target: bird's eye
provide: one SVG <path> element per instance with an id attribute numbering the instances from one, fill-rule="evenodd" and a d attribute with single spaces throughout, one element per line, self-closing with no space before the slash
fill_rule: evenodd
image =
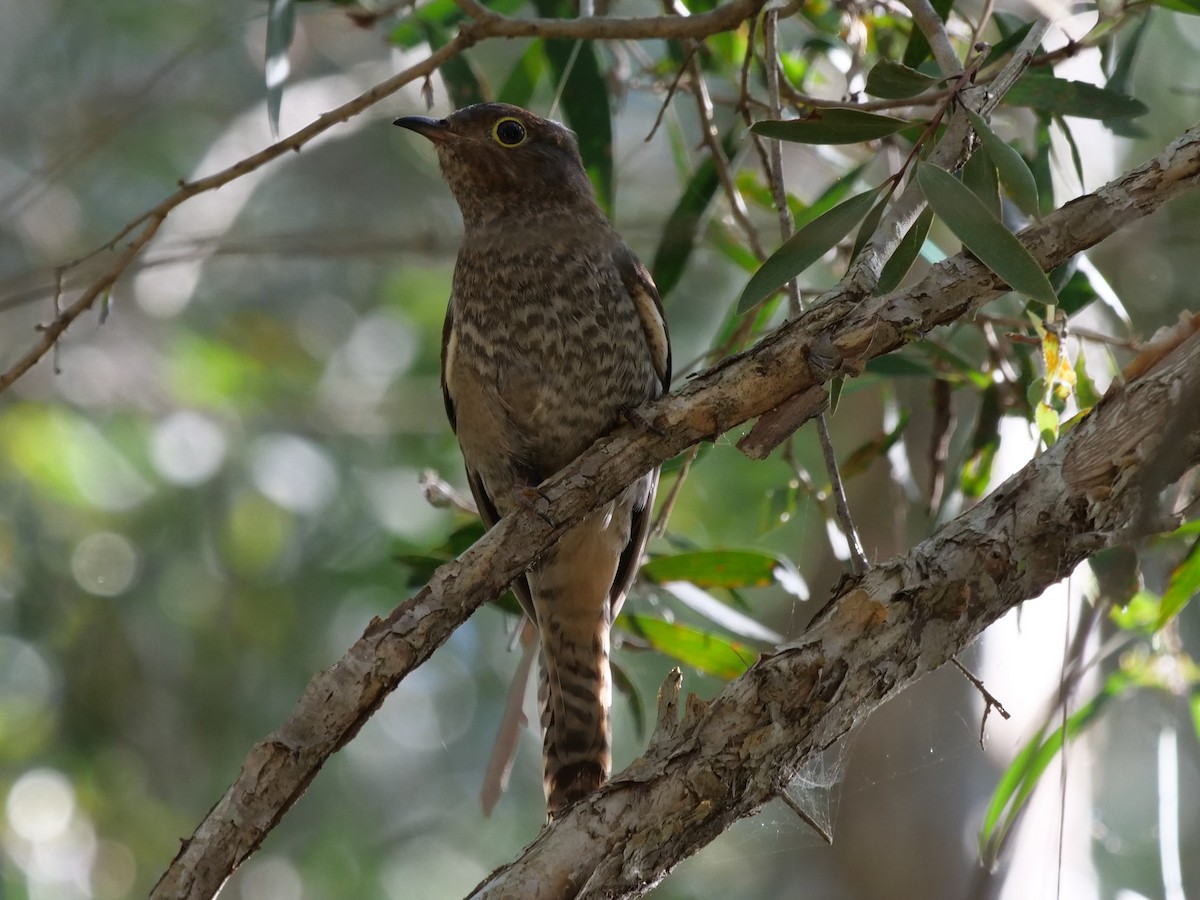
<path id="1" fill-rule="evenodd" d="M 499 120 L 493 128 L 492 133 L 494 139 L 503 146 L 511 148 L 523 144 L 527 138 L 527 133 L 525 127 L 517 118 L 507 117 Z"/>

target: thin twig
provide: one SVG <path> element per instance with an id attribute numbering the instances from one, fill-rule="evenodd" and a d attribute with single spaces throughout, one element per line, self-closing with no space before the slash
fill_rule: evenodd
<path id="1" fill-rule="evenodd" d="M 885 263 L 926 205 L 923 193 L 914 180 L 910 179 L 908 185 L 885 213 L 874 233 L 852 264 L 843 283 L 864 298 L 874 291 Z M 1028 66 L 1050 23 L 1042 20 L 1035 23 L 1003 69 L 989 85 L 979 85 L 960 94 L 963 106 L 987 117 Z M 946 133 L 930 155 L 929 163 L 954 172 L 969 157 L 972 131 L 968 117 L 962 110 L 950 117 Z"/>
<path id="2" fill-rule="evenodd" d="M 696 58 L 693 54 L 687 63 L 692 75 L 692 91 L 696 99 L 697 109 L 700 120 L 703 142 L 707 146 L 719 179 L 730 205 L 732 215 L 745 235 L 750 248 L 760 260 L 765 258 L 765 252 L 753 223 L 750 219 L 744 200 L 733 179 L 718 130 L 713 119 L 713 104 L 704 78 Z"/>
<path id="3" fill-rule="evenodd" d="M 132 235 L 131 240 L 109 268 L 51 322 L 42 326 L 34 346 L 0 375 L 0 392 L 4 391 L 47 354 L 70 325 L 112 287 L 157 232 L 168 215 L 187 199 L 216 189 L 291 151 L 298 151 L 316 137 L 400 90 L 403 86 L 431 75 L 439 66 L 486 38 L 531 36 L 547 38 L 600 39 L 699 39 L 738 26 L 743 20 L 756 14 L 765 0 L 734 0 L 709 12 L 688 17 L 672 16 L 625 18 L 592 17 L 571 19 L 510 19 L 470 5 L 475 0 L 461 0 L 480 16 L 463 23 L 457 35 L 424 59 L 321 116 L 299 131 L 216 173 L 193 182 L 181 182 L 177 191 L 127 224 L 114 237 L 95 250 L 64 265 L 69 270 L 87 260 L 113 250 Z"/>
<path id="4" fill-rule="evenodd" d="M 699 43 L 693 43 L 689 49 L 685 58 L 668 88 L 665 96 L 651 129 L 644 139 L 647 143 L 652 140 L 664 119 L 671 102 L 677 91 L 684 75 L 688 71 L 690 62 L 699 48 Z"/>
<path id="5" fill-rule="evenodd" d="M 865 572 L 868 567 L 857 530 L 850 513 L 841 476 L 829 432 L 826 414 L 822 412 L 817 417 L 817 428 L 829 477 L 838 520 L 849 547 L 851 571 L 856 576 Z M 782 153 L 779 141 L 768 141 L 770 157 L 766 172 L 779 217 L 781 237 L 784 243 L 793 236 L 794 225 L 787 199 L 782 170 Z M 772 118 L 780 118 L 778 41 L 776 25 L 776 12 L 768 9 L 763 17 L 764 64 L 766 71 Z M 798 279 L 792 278 L 786 284 L 790 319 L 798 317 L 802 308 Z"/>
<path id="6" fill-rule="evenodd" d="M 788 202 L 783 177 L 782 142 L 773 140 L 767 142 L 769 157 L 769 168 L 766 172 L 779 218 L 782 242 L 788 241 L 794 234 L 794 222 Z M 782 116 L 779 92 L 780 85 L 777 34 L 777 12 L 769 9 L 763 16 L 764 57 L 771 118 L 778 119 Z M 798 281 L 794 278 L 787 282 L 788 309 L 790 318 L 796 318 L 801 312 L 801 298 Z"/>
<path id="7" fill-rule="evenodd" d="M 986 689 L 982 681 L 968 670 L 955 655 L 949 660 L 983 697 L 985 704 L 985 708 L 980 725 L 979 741 L 981 749 L 984 749 L 986 724 L 990 711 L 994 708 L 1007 721 L 1011 716 L 1000 701 Z"/>
<path id="8" fill-rule="evenodd" d="M 817 419 L 817 430 L 830 482 L 838 519 L 849 547 L 851 573 L 856 576 L 863 575 L 869 568 L 858 533 L 851 516 L 835 453 L 829 433 L 826 415 L 822 413 Z"/>
<path id="9" fill-rule="evenodd" d="M 963 71 L 963 67 L 952 45 L 944 23 L 941 18 L 928 0 L 900 0 L 911 13 L 915 22 L 928 43 L 933 56 L 944 74 L 949 77 L 958 75 Z"/>
<path id="10" fill-rule="evenodd" d="M 697 457 L 699 450 L 699 445 L 695 445 L 689 449 L 677 473 L 670 489 L 662 503 L 657 517 L 651 529 L 651 534 L 656 537 L 661 537 L 664 533 L 672 511 L 680 493 L 682 486 L 688 475 L 692 464 Z"/>
<path id="11" fill-rule="evenodd" d="M 786 790 L 777 795 L 802 821 L 815 831 L 820 838 L 828 845 L 832 846 L 833 838 L 827 829 L 820 824 Z"/>

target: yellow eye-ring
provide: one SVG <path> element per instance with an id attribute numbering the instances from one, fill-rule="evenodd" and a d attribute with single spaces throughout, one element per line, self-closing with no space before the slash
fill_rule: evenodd
<path id="1" fill-rule="evenodd" d="M 528 137 L 525 127 L 521 121 L 512 117 L 506 117 L 498 120 L 492 130 L 492 135 L 495 141 L 503 146 L 510 148 L 516 147 L 524 143 Z"/>

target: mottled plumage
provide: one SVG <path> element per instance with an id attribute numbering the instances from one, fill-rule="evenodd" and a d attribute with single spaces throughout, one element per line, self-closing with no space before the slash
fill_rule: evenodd
<path id="1" fill-rule="evenodd" d="M 463 214 L 465 233 L 456 266 L 443 337 L 442 380 L 447 412 L 461 447 L 472 492 L 488 527 L 521 502 L 522 492 L 558 471 L 616 424 L 623 413 L 668 389 L 671 356 L 660 301 L 649 274 L 597 206 L 571 131 L 517 107 L 489 102 L 465 108 L 442 120 L 406 116 L 395 123 L 424 135 L 435 144 L 441 168 Z M 542 642 L 539 693 L 544 733 L 545 785 L 550 816 L 605 782 L 611 770 L 609 633 L 645 548 L 658 473 L 654 470 L 564 535 L 514 587 Z"/>

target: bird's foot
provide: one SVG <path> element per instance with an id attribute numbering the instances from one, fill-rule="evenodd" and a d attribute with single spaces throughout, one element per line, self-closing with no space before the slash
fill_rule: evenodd
<path id="1" fill-rule="evenodd" d="M 661 438 L 666 436 L 666 432 L 655 424 L 642 415 L 633 406 L 626 406 L 621 408 L 621 416 L 630 424 L 636 428 L 644 429 L 652 433 Z"/>
<path id="2" fill-rule="evenodd" d="M 548 497 L 541 491 L 537 485 L 519 484 L 514 489 L 512 495 L 517 506 L 531 511 L 535 513 L 552 528 L 557 528 L 558 524 L 546 511 L 550 501 Z"/>

